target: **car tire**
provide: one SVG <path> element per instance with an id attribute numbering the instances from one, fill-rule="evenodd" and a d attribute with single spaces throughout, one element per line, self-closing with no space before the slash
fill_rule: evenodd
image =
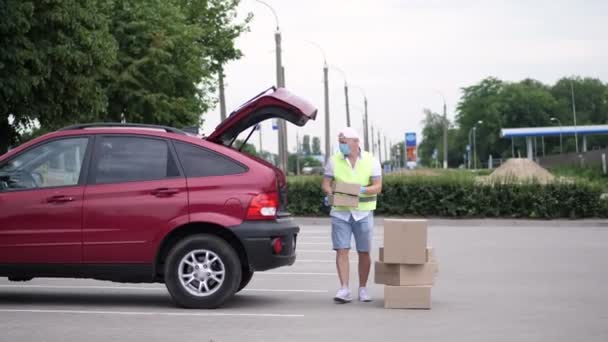
<path id="1" fill-rule="evenodd" d="M 247 269 L 243 269 L 242 272 L 242 276 L 240 284 L 237 290 L 237 293 L 244 289 L 249 283 L 251 280 L 254 274 L 254 271 Z"/>
<path id="2" fill-rule="evenodd" d="M 195 235 L 181 240 L 169 251 L 165 265 L 164 276 L 166 287 L 177 305 L 185 308 L 202 309 L 211 309 L 219 307 L 235 294 L 241 282 L 242 267 L 238 256 L 234 249 L 225 241 L 218 237 L 210 235 Z"/>

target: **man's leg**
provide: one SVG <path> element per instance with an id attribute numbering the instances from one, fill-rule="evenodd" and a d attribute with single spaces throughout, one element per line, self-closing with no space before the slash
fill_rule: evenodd
<path id="1" fill-rule="evenodd" d="M 368 252 L 359 252 L 359 261 L 358 265 L 359 279 L 359 287 L 366 287 L 370 271 L 371 265 L 371 260 L 370 253 Z"/>
<path id="2" fill-rule="evenodd" d="M 349 288 L 349 251 L 351 243 L 352 228 L 350 222 L 342 220 L 332 216 L 332 238 L 333 248 L 336 252 L 336 266 L 341 286 L 334 298 L 335 303 L 348 303 L 352 301 L 352 297 Z"/>
<path id="3" fill-rule="evenodd" d="M 332 240 L 333 248 L 336 252 L 336 264 L 338 276 L 342 287 L 347 288 L 349 284 L 349 253 L 351 242 L 352 230 L 351 223 L 335 217 L 332 217 Z"/>
<path id="4" fill-rule="evenodd" d="M 371 259 L 370 254 L 373 236 L 373 217 L 371 213 L 369 216 L 357 222 L 353 226 L 353 233 L 355 237 L 358 254 L 359 288 L 359 298 L 363 301 L 371 301 L 371 297 L 369 295 L 366 287 L 369 276 L 371 265 Z"/>
<path id="5" fill-rule="evenodd" d="M 343 288 L 349 288 L 349 249 L 338 249 L 336 255 L 336 262 L 337 270 L 342 289 Z"/>

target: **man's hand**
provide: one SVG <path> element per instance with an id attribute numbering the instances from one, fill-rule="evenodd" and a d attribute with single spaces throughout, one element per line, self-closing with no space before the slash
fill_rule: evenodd
<path id="1" fill-rule="evenodd" d="M 332 179 L 328 177 L 324 177 L 323 180 L 321 187 L 322 185 L 322 191 L 328 196 L 332 195 L 333 191 L 331 181 L 332 183 Z"/>

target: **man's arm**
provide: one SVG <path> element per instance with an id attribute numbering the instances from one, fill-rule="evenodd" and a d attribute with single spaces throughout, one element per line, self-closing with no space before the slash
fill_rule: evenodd
<path id="1" fill-rule="evenodd" d="M 362 187 L 362 193 L 373 195 L 381 193 L 382 189 L 382 169 L 379 161 L 374 158 L 374 162 L 372 168 L 372 176 L 370 177 L 371 185 L 366 187 Z"/>
<path id="2" fill-rule="evenodd" d="M 332 159 L 330 158 L 327 162 L 327 163 L 324 170 L 324 177 L 321 185 L 322 189 L 322 190 L 326 195 L 330 195 L 333 193 L 332 186 L 334 168 Z"/>
<path id="3" fill-rule="evenodd" d="M 327 195 L 331 195 L 333 191 L 332 190 L 332 178 L 330 178 L 326 176 L 324 176 L 322 184 L 322 191 Z"/>
<path id="4" fill-rule="evenodd" d="M 372 183 L 370 186 L 364 187 L 365 188 L 365 192 L 363 193 L 373 195 L 381 193 L 382 189 L 382 177 L 374 177 L 371 179 Z"/>

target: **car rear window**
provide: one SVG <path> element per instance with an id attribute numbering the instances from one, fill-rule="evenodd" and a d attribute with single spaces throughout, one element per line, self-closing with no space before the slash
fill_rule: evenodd
<path id="1" fill-rule="evenodd" d="M 95 157 L 94 178 L 94 183 L 98 184 L 103 183 L 110 183 L 157 180 L 168 178 L 179 177 L 179 171 L 172 155 L 170 152 L 168 143 L 164 140 L 150 138 L 130 137 L 107 136 L 99 138 Z"/>
<path id="2" fill-rule="evenodd" d="M 179 142 L 175 142 L 177 153 L 187 177 L 203 177 L 229 175 L 243 173 L 247 171 L 246 167 L 231 159 L 222 155 L 204 148 L 196 146 L 191 144 Z"/>

